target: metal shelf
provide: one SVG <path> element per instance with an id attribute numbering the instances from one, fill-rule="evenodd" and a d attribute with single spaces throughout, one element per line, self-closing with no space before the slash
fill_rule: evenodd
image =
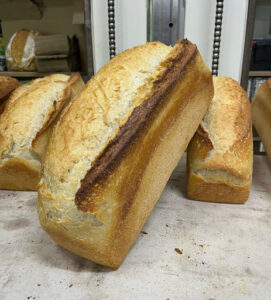
<path id="1" fill-rule="evenodd" d="M 271 77 L 271 71 L 250 71 L 249 73 L 249 77 Z"/>

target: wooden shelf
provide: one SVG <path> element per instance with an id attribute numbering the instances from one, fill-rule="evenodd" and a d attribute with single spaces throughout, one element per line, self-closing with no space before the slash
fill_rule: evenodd
<path id="1" fill-rule="evenodd" d="M 249 77 L 271 77 L 271 71 L 250 71 L 249 73 Z"/>
<path id="2" fill-rule="evenodd" d="M 31 72 L 18 72 L 6 71 L 2 71 L 4 72 L 0 72 L 0 76 L 20 77 L 41 77 L 57 73 L 70 75 L 71 74 L 74 72 L 59 72 L 49 73 Z"/>

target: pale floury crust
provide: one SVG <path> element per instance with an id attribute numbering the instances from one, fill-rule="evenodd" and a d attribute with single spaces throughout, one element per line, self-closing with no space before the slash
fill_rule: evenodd
<path id="1" fill-rule="evenodd" d="M 188 196 L 193 199 L 217 202 L 242 203 L 248 199 L 252 175 L 253 151 L 252 135 L 251 116 L 251 109 L 247 94 L 236 81 L 230 78 L 217 76 L 213 78 L 215 91 L 215 95 L 207 112 L 195 136 L 191 142 L 188 151 L 188 179 L 187 184 Z"/>
<path id="2" fill-rule="evenodd" d="M 94 76 L 74 101 L 72 101 L 54 131 L 48 150 L 48 154 L 44 163 L 44 170 L 42 182 L 47 182 L 47 187 L 51 195 L 72 201 L 80 185 L 80 181 L 83 179 L 95 160 L 102 152 L 110 140 L 114 139 L 118 133 L 121 126 L 125 123 L 135 107 L 141 104 L 142 102 L 150 92 L 151 82 L 154 81 L 158 73 L 163 71 L 162 67 L 158 67 L 161 61 L 164 60 L 172 48 L 159 42 L 154 42 L 147 45 L 125 51 L 113 59 Z"/>
<path id="3" fill-rule="evenodd" d="M 114 58 L 93 77 L 77 97 L 67 106 L 54 130 L 43 165 L 43 174 L 39 187 L 38 211 L 41 225 L 58 244 L 83 257 L 113 268 L 119 267 L 158 199 L 171 173 L 177 164 L 206 111 L 213 96 L 213 85 L 210 71 L 204 63 L 196 47 L 188 41 L 180 41 L 173 49 L 158 42 L 153 42 L 128 50 Z M 87 177 L 96 168 L 97 173 L 95 179 Z M 108 164 L 103 166 L 102 162 L 107 160 Z"/>
<path id="4" fill-rule="evenodd" d="M 5 189 L 17 189 L 21 190 L 28 189 L 36 189 L 40 174 L 42 157 L 49 138 L 49 132 L 58 115 L 62 109 L 69 101 L 73 94 L 73 89 L 78 91 L 83 87 L 83 82 L 79 74 L 70 75 L 59 74 L 55 74 L 45 77 L 36 79 L 26 84 L 19 86 L 10 96 L 5 107 L 4 111 L 0 117 L 0 188 Z"/>
<path id="5" fill-rule="evenodd" d="M 258 89 L 256 94 L 253 99 L 252 104 L 252 115 L 253 125 L 255 126 L 256 130 L 260 137 L 261 141 L 262 141 L 267 154 L 271 163 L 271 78 L 270 78 L 263 83 L 262 83 Z"/>

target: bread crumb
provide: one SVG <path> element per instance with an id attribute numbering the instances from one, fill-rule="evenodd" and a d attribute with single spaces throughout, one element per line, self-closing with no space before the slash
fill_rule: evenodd
<path id="1" fill-rule="evenodd" d="M 168 223 L 167 225 L 166 223 L 166 227 L 169 227 Z"/>
<path id="2" fill-rule="evenodd" d="M 38 282 L 37 286 L 41 286 L 40 282 L 39 284 Z"/>
<path id="3" fill-rule="evenodd" d="M 179 254 L 181 255 L 183 253 L 182 250 L 178 249 L 180 248 L 175 248 L 175 251 Z"/>
<path id="4" fill-rule="evenodd" d="M 17 209 L 23 208 L 22 207 L 22 206 L 18 206 Z"/>
<path id="5" fill-rule="evenodd" d="M 74 285 L 72 284 L 70 284 L 69 287 L 70 288 Z"/>

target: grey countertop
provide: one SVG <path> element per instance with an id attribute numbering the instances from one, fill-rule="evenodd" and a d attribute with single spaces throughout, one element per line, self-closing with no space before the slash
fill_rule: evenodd
<path id="1" fill-rule="evenodd" d="M 160 199 L 125 260 L 118 270 L 114 271 L 98 265 L 77 256 L 56 245 L 40 227 L 36 211 L 37 194 L 33 192 L 22 192 L 0 191 L 0 253 L 1 257 L 0 274 L 0 299 L 115 299 L 233 299 L 271 299 L 271 165 L 265 156 L 255 156 L 253 184 L 250 197 L 245 205 L 218 204 L 192 201 L 185 198 L 185 156 L 171 177 Z"/>

